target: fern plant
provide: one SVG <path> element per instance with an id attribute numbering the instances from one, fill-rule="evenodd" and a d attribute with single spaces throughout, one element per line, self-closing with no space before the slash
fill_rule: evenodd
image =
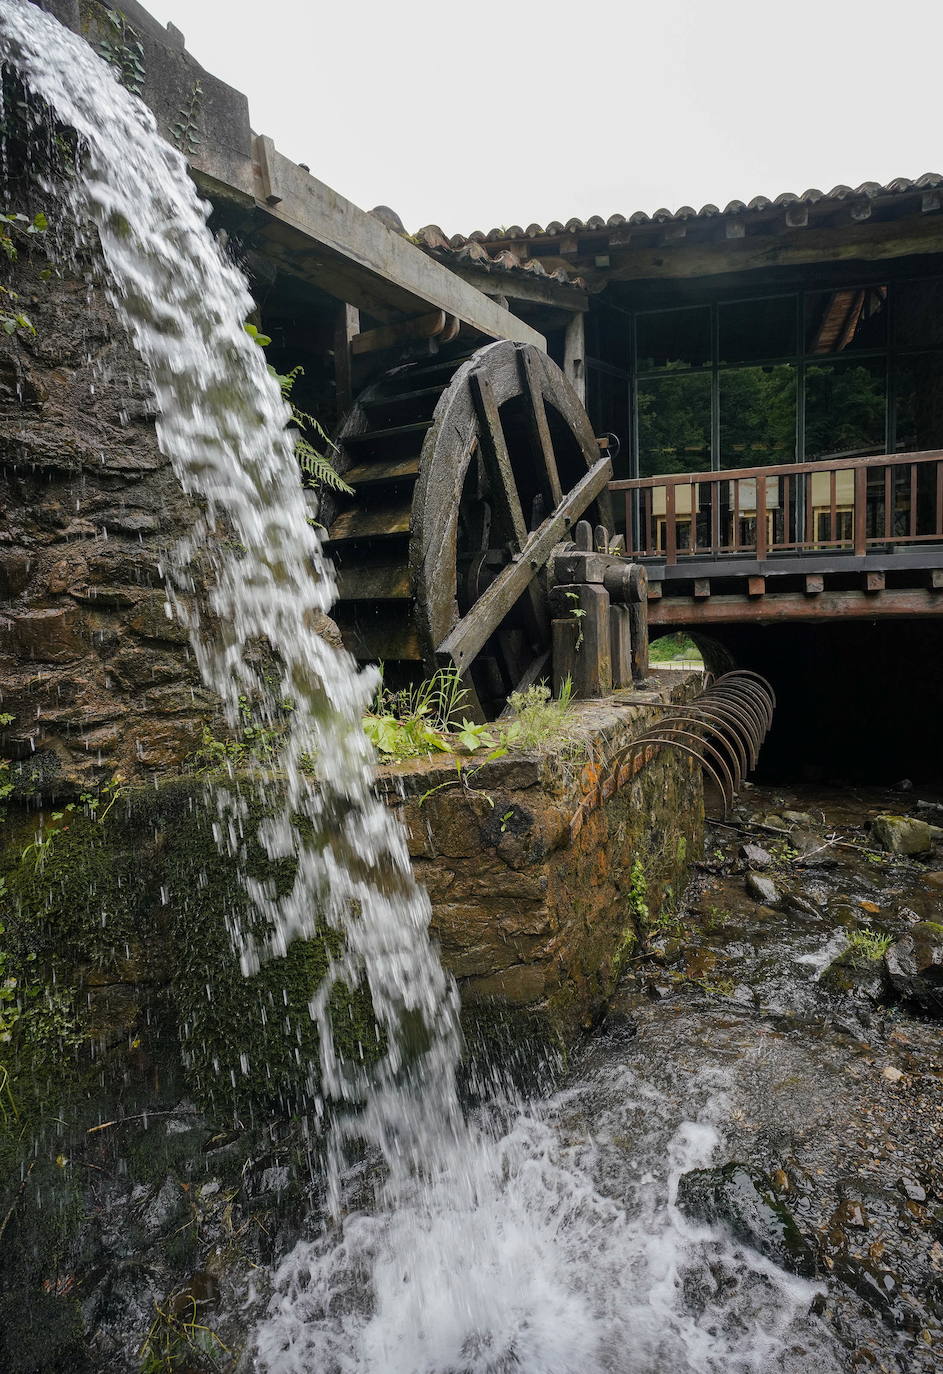
<path id="1" fill-rule="evenodd" d="M 293 433 L 296 457 L 306 478 L 306 485 L 314 489 L 324 487 L 346 494 L 353 494 L 353 488 L 348 485 L 336 470 L 333 460 L 337 447 L 315 417 L 300 409 L 291 397 L 297 377 L 304 375 L 304 368 L 299 365 L 282 375 L 270 363 L 267 370 L 278 382 L 282 396 L 290 408 L 291 417 L 289 426 Z M 271 337 L 263 333 L 254 325 L 247 323 L 243 327 L 255 343 L 265 349 L 271 342 Z M 327 450 L 323 452 L 312 440 L 312 435 Z"/>

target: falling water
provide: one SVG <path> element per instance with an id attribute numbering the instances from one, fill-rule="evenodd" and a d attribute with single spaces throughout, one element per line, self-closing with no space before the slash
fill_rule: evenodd
<path id="1" fill-rule="evenodd" d="M 466 1122 L 458 1105 L 454 1074 L 460 1049 L 456 992 L 428 940 L 429 902 L 411 876 L 403 836 L 371 791 L 371 754 L 358 723 L 372 682 L 309 628 L 314 614 L 332 604 L 333 577 L 306 514 L 279 390 L 242 323 L 253 306 L 245 282 L 217 247 L 183 157 L 159 137 L 153 117 L 84 42 L 24 0 L 0 0 L 0 56 L 79 138 L 82 173 L 65 188 L 75 220 L 94 226 L 106 262 L 111 298 L 149 368 L 159 408 L 158 436 L 183 488 L 200 499 L 202 513 L 167 568 L 169 602 L 187 625 L 203 677 L 236 723 L 240 694 L 260 691 L 250 648 L 264 639 L 278 652 L 281 679 L 268 689 L 271 714 L 286 696 L 294 702 L 283 758 L 284 799 L 259 836 L 270 857 L 295 856 L 293 889 L 280 899 L 244 878 L 254 902 L 269 917 L 267 948 L 243 947 L 245 970 L 325 919 L 345 933 L 345 947 L 312 1005 L 322 1045 L 320 1109 L 331 1123 L 333 1216 L 318 1239 L 298 1245 L 276 1274 L 270 1311 L 256 1335 L 256 1367 L 271 1374 L 496 1374 L 554 1374 L 785 1369 L 791 1325 L 808 1308 L 809 1288 L 710 1236 L 699 1241 L 671 1206 L 673 1183 L 684 1169 L 708 1159 L 717 1142 L 718 1093 L 707 1094 L 696 1122 L 677 1120 L 643 1157 L 644 1129 L 619 1198 L 606 1189 L 596 1149 L 567 1144 L 567 1098 L 538 1111 L 519 1103 Z M 387 1049 L 370 1069 L 342 1061 L 334 1047 L 328 998 L 336 982 L 367 985 Z M 728 1319 L 686 1311 L 681 1290 L 685 1273 L 702 1270 L 711 1256 L 746 1277 Z M 245 798 L 219 790 L 219 840 L 235 856 L 245 846 Z M 374 1149 L 377 1183 L 364 1204 L 362 1174 L 345 1167 L 343 1121 Z M 212 591 L 201 611 L 196 568 L 210 562 Z M 357 1105 L 345 1115 L 325 1110 L 333 1101 Z M 317 786 L 304 763 L 316 759 Z"/>

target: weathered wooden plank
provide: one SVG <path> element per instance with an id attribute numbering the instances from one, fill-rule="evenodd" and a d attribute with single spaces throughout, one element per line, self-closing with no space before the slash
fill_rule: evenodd
<path id="1" fill-rule="evenodd" d="M 442 334 L 446 327 L 447 317 L 444 311 L 439 310 L 414 317 L 397 324 L 385 325 L 357 334 L 351 342 L 351 350 L 355 357 L 396 347 L 403 343 L 418 339 L 431 338 Z"/>
<path id="2" fill-rule="evenodd" d="M 479 437 L 481 450 L 490 479 L 492 501 L 499 523 L 503 526 L 506 537 L 512 539 L 518 550 L 522 548 L 527 539 L 527 528 L 496 401 L 490 380 L 482 372 L 471 372 L 471 387 L 479 421 Z"/>
<path id="3" fill-rule="evenodd" d="M 353 613 L 346 607 L 337 606 L 334 615 L 346 647 L 360 662 L 399 661 L 417 662 L 423 660 L 417 629 L 404 610 L 402 615 L 392 615 L 389 607 L 378 608 L 376 615 L 368 611 Z"/>
<path id="4" fill-rule="evenodd" d="M 752 576 L 747 579 L 748 591 L 749 597 L 762 597 L 766 591 L 766 579 L 762 576 Z"/>
<path id="5" fill-rule="evenodd" d="M 529 402 L 528 417 L 534 448 L 542 454 L 544 494 L 550 509 L 555 508 L 563 495 L 542 393 L 531 362 L 531 356 L 525 349 L 518 352 L 518 363 L 524 390 Z"/>
<path id="6" fill-rule="evenodd" d="M 363 463 L 355 465 L 344 472 L 344 480 L 350 485 L 357 488 L 388 484 L 392 482 L 417 477 L 419 470 L 419 456 L 369 463 Z"/>
<path id="7" fill-rule="evenodd" d="M 711 593 L 711 583 L 709 578 L 700 578 L 694 580 L 693 591 L 693 596 L 697 599 L 704 599 L 710 597 Z"/>
<path id="8" fill-rule="evenodd" d="M 610 655 L 613 688 L 618 689 L 631 686 L 633 680 L 632 667 L 631 615 L 629 606 L 616 604 L 611 602 L 609 610 L 610 636 Z"/>
<path id="9" fill-rule="evenodd" d="M 741 596 L 714 596 L 708 601 L 695 601 L 693 597 L 667 597 L 655 602 L 649 600 L 649 620 L 652 625 L 689 627 L 745 621 L 768 623 L 796 620 L 811 622 L 836 620 L 843 617 L 869 619 L 911 619 L 943 615 L 943 598 L 928 588 L 913 589 L 891 589 L 878 596 L 862 591 L 827 591 L 809 598 L 802 592 L 769 594 L 753 601 Z"/>
<path id="10" fill-rule="evenodd" d="M 408 534 L 411 526 L 411 501 L 404 501 L 399 503 L 367 508 L 357 508 L 342 512 L 333 523 L 328 532 L 328 543 L 333 544 L 360 539 L 392 537 Z"/>
<path id="11" fill-rule="evenodd" d="M 884 592 L 886 584 L 886 578 L 884 572 L 866 572 L 865 577 L 864 584 L 866 592 L 871 594 Z"/>
<path id="12" fill-rule="evenodd" d="M 340 600 L 395 601 L 410 599 L 411 591 L 409 573 L 404 560 L 391 560 L 383 563 L 358 564 L 348 567 L 341 566 L 335 571 Z"/>

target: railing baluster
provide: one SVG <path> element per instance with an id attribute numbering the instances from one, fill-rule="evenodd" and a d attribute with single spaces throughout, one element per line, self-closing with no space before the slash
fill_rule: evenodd
<path id="1" fill-rule="evenodd" d="M 792 488 L 792 478 L 788 475 L 782 479 L 782 540 L 779 547 L 786 548 L 790 545 L 791 498 Z"/>
<path id="2" fill-rule="evenodd" d="M 888 463 L 885 467 L 884 488 L 884 537 L 886 542 L 891 542 L 894 535 L 893 527 L 894 507 L 894 486 L 893 479 L 894 469 Z"/>
<path id="3" fill-rule="evenodd" d="M 837 473 L 835 469 L 831 469 L 829 473 L 829 543 L 834 546 L 837 542 L 837 518 L 836 509 L 837 487 Z"/>
<path id="4" fill-rule="evenodd" d="M 736 553 L 739 549 L 739 523 L 740 517 L 739 512 L 740 508 L 739 503 L 739 478 L 735 478 L 732 483 L 733 489 L 732 518 L 731 543 L 731 550 Z"/>
<path id="5" fill-rule="evenodd" d="M 935 525 L 932 534 L 943 539 L 943 462 L 937 461 L 935 465 L 936 480 Z"/>
<path id="6" fill-rule="evenodd" d="M 909 531 L 910 538 L 915 538 L 917 534 L 917 464 L 910 464 L 910 508 Z"/>
<path id="7" fill-rule="evenodd" d="M 666 487 L 666 564 L 675 565 L 677 561 L 676 526 L 676 507 L 675 484 L 669 481 Z"/>
<path id="8" fill-rule="evenodd" d="M 805 528 L 804 547 L 815 547 L 818 542 L 818 532 L 814 527 L 813 484 L 813 476 L 807 473 L 804 477 L 805 495 Z"/>
<path id="9" fill-rule="evenodd" d="M 865 556 L 867 548 L 866 525 L 867 503 L 867 469 L 860 467 L 854 470 L 854 512 L 853 517 L 854 539 L 854 552 L 856 556 Z"/>
<path id="10" fill-rule="evenodd" d="M 711 542 L 711 553 L 719 554 L 721 547 L 721 483 L 717 480 L 711 480 L 709 484 L 710 500 Z"/>
<path id="11" fill-rule="evenodd" d="M 653 512 L 654 488 L 649 487 L 644 489 L 645 535 L 645 544 L 646 552 L 650 555 L 655 552 L 653 534 Z"/>
<path id="12" fill-rule="evenodd" d="M 758 560 L 766 559 L 768 550 L 766 477 L 762 476 L 755 479 L 756 485 L 756 556 Z"/>
<path id="13" fill-rule="evenodd" d="M 692 482 L 690 488 L 690 511 L 688 547 L 691 555 L 696 554 L 696 530 L 698 511 L 699 484 Z"/>

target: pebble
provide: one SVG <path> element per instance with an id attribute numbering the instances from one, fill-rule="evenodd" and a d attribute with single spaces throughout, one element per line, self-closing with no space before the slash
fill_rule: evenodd
<path id="1" fill-rule="evenodd" d="M 881 909 L 879 905 L 873 902 L 866 900 L 859 900 L 858 905 L 861 910 L 869 914 L 878 914 Z"/>
<path id="2" fill-rule="evenodd" d="M 903 1072 L 898 1068 L 891 1066 L 886 1066 L 882 1072 L 882 1076 L 887 1080 L 891 1082 L 899 1082 L 904 1076 Z"/>
<path id="3" fill-rule="evenodd" d="M 927 1195 L 923 1187 L 915 1181 L 906 1177 L 902 1177 L 897 1182 L 898 1187 L 910 1201 L 921 1203 L 926 1201 Z"/>

